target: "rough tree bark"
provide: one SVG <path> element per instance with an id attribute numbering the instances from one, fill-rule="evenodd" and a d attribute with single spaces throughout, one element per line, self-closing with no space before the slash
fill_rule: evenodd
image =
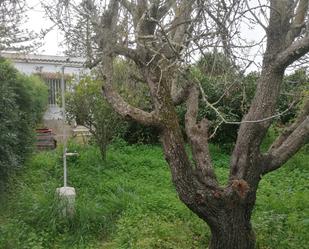
<path id="1" fill-rule="evenodd" d="M 141 0 L 132 1 L 122 0 L 110 0 L 108 6 L 100 18 L 92 18 L 93 25 L 96 29 L 98 47 L 102 54 L 102 72 L 104 79 L 103 94 L 114 109 L 124 117 L 133 119 L 143 124 L 158 127 L 166 160 L 170 167 L 173 182 L 180 198 L 189 208 L 209 225 L 212 233 L 209 249 L 253 249 L 255 245 L 255 237 L 250 220 L 256 197 L 256 193 L 261 176 L 280 167 L 308 141 L 309 131 L 308 102 L 304 110 L 292 125 L 276 140 L 267 153 L 261 153 L 260 146 L 265 135 L 273 120 L 267 118 L 274 115 L 285 69 L 309 51 L 309 37 L 306 26 L 308 11 L 308 0 L 291 1 L 287 0 L 270 0 L 268 28 L 266 26 L 267 45 L 263 60 L 263 65 L 255 96 L 248 112 L 244 117 L 240 126 L 230 165 L 229 180 L 225 186 L 220 186 L 216 178 L 208 148 L 208 119 L 198 120 L 197 116 L 200 91 L 195 84 L 189 80 L 184 88 L 175 91 L 175 81 L 183 53 L 195 39 L 204 39 L 208 34 L 210 38 L 215 32 L 202 35 L 194 33 L 194 28 L 207 12 L 207 5 L 200 1 L 183 0 L 179 1 Z M 120 55 L 127 58 L 137 65 L 144 80 L 149 87 L 153 105 L 153 112 L 146 112 L 130 105 L 113 89 L 113 59 Z M 121 10 L 131 14 L 134 32 L 135 46 L 128 47 L 123 45 L 117 35 L 118 30 L 117 21 L 121 14 Z M 192 149 L 193 161 L 189 160 L 175 109 L 175 105 L 186 101 L 185 131 Z M 224 46 L 228 46 L 228 27 L 223 27 L 224 21 L 210 14 L 208 19 L 219 26 L 218 31 Z M 226 1 L 220 1 L 222 11 L 226 11 L 224 16 L 232 15 L 234 9 L 244 1 L 231 1 L 230 10 Z M 88 13 L 99 13 L 94 4 L 89 4 L 93 10 Z M 226 48 L 229 54 L 232 49 Z"/>

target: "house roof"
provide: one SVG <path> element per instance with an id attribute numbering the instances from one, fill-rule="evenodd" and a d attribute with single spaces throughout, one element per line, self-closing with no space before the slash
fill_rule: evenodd
<path id="1" fill-rule="evenodd" d="M 70 66 L 79 67 L 84 67 L 86 60 L 85 58 L 77 57 L 60 56 L 50 55 L 39 55 L 33 54 L 15 53 L 1 52 L 0 55 L 2 57 L 12 60 L 16 62 L 33 63 L 50 63 L 54 64 Z"/>

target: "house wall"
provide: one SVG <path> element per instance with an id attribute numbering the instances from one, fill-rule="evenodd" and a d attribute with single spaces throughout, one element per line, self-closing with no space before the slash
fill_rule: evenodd
<path id="1" fill-rule="evenodd" d="M 27 75 L 36 74 L 34 73 L 41 74 L 49 89 L 49 106 L 44 116 L 44 121 L 51 120 L 58 120 L 58 121 L 62 119 L 62 113 L 61 109 L 57 104 L 57 100 L 61 94 L 61 90 L 60 86 L 61 78 L 58 73 L 62 74 L 62 68 L 64 65 L 64 72 L 66 76 L 73 76 L 77 81 L 81 75 L 89 73 L 90 70 L 84 67 L 85 60 L 82 58 L 71 58 L 63 56 L 34 55 L 28 54 L 0 53 L 0 57 L 1 56 L 11 61 L 17 70 Z M 44 75 L 49 75 L 49 77 L 44 77 Z"/>
<path id="2" fill-rule="evenodd" d="M 46 72 L 51 73 L 61 73 L 61 69 L 62 65 L 60 64 L 44 63 L 24 62 L 13 61 L 14 66 L 21 72 L 22 72 L 28 75 L 35 73 L 42 73 Z M 65 68 L 65 73 L 68 74 L 74 74 L 79 75 L 87 72 L 88 70 L 82 67 L 66 65 Z"/>

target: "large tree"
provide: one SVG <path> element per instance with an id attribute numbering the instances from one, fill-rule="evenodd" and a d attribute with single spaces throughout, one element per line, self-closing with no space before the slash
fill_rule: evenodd
<path id="1" fill-rule="evenodd" d="M 115 110 L 124 117 L 159 129 L 165 157 L 171 171 L 172 179 L 181 200 L 185 205 L 208 224 L 212 233 L 209 249 L 250 249 L 255 247 L 255 238 L 250 219 L 255 202 L 258 185 L 262 176 L 279 168 L 307 142 L 309 137 L 309 101 L 304 102 L 303 109 L 295 120 L 273 143 L 265 154 L 261 152 L 260 146 L 276 114 L 277 103 L 286 69 L 295 62 L 304 57 L 309 50 L 308 17 L 308 0 L 272 0 L 252 7 L 248 1 L 234 0 L 209 1 L 177 0 L 110 0 L 107 5 L 100 5 L 97 1 L 85 0 L 82 6 L 74 6 L 75 10 L 87 14 L 93 28 L 94 61 L 100 65 L 104 82 L 102 89 L 105 97 Z M 266 39 L 261 70 L 254 98 L 247 113 L 240 122 L 238 134 L 231 157 L 229 177 L 225 186 L 221 186 L 217 180 L 208 147 L 209 123 L 208 118 L 198 119 L 199 100 L 200 96 L 208 104 L 209 108 L 216 108 L 207 99 L 207 93 L 203 92 L 198 81 L 186 71 L 192 60 L 205 51 L 222 51 L 236 65 L 241 57 L 246 57 L 243 53 L 246 46 L 240 36 L 242 24 L 247 22 L 259 24 L 264 30 Z M 119 56 L 135 63 L 138 69 L 140 79 L 148 85 L 153 109 L 150 113 L 131 105 L 113 88 L 113 61 Z M 175 108 L 179 104 L 185 102 L 187 109 L 185 119 L 185 132 L 190 144 L 193 160 L 189 159 Z M 223 122 L 230 123 L 218 112 Z M 70 6 L 70 1 L 64 1 L 66 6 Z"/>

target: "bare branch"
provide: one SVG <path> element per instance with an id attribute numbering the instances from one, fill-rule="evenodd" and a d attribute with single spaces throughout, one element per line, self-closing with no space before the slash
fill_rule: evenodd
<path id="1" fill-rule="evenodd" d="M 309 1 L 307 0 L 299 0 L 298 6 L 296 10 L 295 17 L 292 25 L 295 27 L 299 26 L 303 26 L 302 25 L 304 22 L 308 8 Z"/>
<path id="2" fill-rule="evenodd" d="M 213 132 L 208 138 L 208 140 L 212 139 L 216 134 L 219 127 L 222 125 L 223 121 L 220 121 L 218 125 L 217 124 Z"/>
<path id="3" fill-rule="evenodd" d="M 267 28 L 257 16 L 253 11 L 251 7 L 249 5 L 248 0 L 246 0 L 246 5 L 248 9 L 248 10 L 250 13 L 254 18 L 259 25 L 266 31 L 267 31 Z"/>
<path id="4" fill-rule="evenodd" d="M 199 91 L 196 86 L 192 86 L 190 90 L 189 96 L 187 102 L 187 110 L 185 118 L 185 124 L 186 132 L 189 138 L 192 149 L 192 153 L 196 164 L 196 168 L 199 170 L 202 175 L 205 182 L 206 186 L 218 187 L 218 183 L 213 168 L 211 161 L 208 145 L 208 122 L 206 118 L 197 123 L 197 118 L 199 95 Z"/>
<path id="5" fill-rule="evenodd" d="M 114 53 L 122 53 L 126 56 L 138 60 L 137 56 L 134 50 L 113 44 L 114 39 L 113 32 L 116 26 L 118 7 L 117 0 L 111 0 L 109 4 L 108 9 L 103 16 L 103 20 L 102 40 L 103 38 L 102 46 L 103 51 L 102 60 L 103 60 L 102 69 L 103 78 L 106 80 L 104 85 L 102 86 L 103 94 L 107 100 L 118 113 L 124 117 L 133 119 L 145 125 L 150 125 L 159 126 L 159 121 L 155 113 L 149 113 L 134 107 L 130 105 L 122 98 L 118 92 L 114 90 L 112 85 L 113 79 L 113 67 Z"/>
<path id="6" fill-rule="evenodd" d="M 137 50 L 126 47 L 120 44 L 115 44 L 114 46 L 114 50 L 115 54 L 124 56 L 129 59 L 130 59 L 136 63 L 137 65 L 141 65 L 143 63 L 137 51 Z"/>
<path id="7" fill-rule="evenodd" d="M 171 8 L 172 6 L 176 4 L 176 1 L 174 0 L 166 0 L 165 4 L 160 7 L 158 11 L 158 20 L 159 20 L 166 15 Z"/>
<path id="8" fill-rule="evenodd" d="M 203 88 L 200 81 L 195 77 L 194 78 L 198 85 L 200 91 L 202 95 L 202 99 L 206 104 L 206 105 L 214 111 L 220 119 L 221 119 L 222 123 L 228 124 L 241 125 L 239 124 L 261 123 L 272 120 L 279 117 L 284 115 L 285 114 L 294 106 L 295 102 L 292 102 L 287 109 L 279 113 L 262 118 L 258 119 L 254 119 L 250 120 L 249 118 L 247 121 L 247 119 L 240 121 L 230 121 L 225 118 L 224 118 L 223 114 L 214 106 L 220 101 L 220 99 L 218 100 L 214 103 L 210 103 L 207 98 Z"/>
<path id="9" fill-rule="evenodd" d="M 174 30 L 173 39 L 172 39 L 175 44 L 182 44 L 188 27 L 188 21 L 191 20 L 191 14 L 193 9 L 192 5 L 192 1 L 188 0 L 183 0 L 185 1 L 181 1 L 181 2 L 177 8 L 175 17 L 172 23 L 172 27 L 178 27 Z M 178 24 L 181 23 L 185 23 L 181 25 Z"/>
<path id="10" fill-rule="evenodd" d="M 155 112 L 153 112 L 149 113 L 140 109 L 134 107 L 130 105 L 115 91 L 111 85 L 111 84 L 108 83 L 103 85 L 103 94 L 107 100 L 118 113 L 122 116 L 127 119 L 132 119 L 142 124 L 150 126 L 158 126 L 159 128 L 160 124 L 159 120 L 157 117 Z"/>
<path id="11" fill-rule="evenodd" d="M 263 174 L 265 174 L 269 172 L 277 169 L 280 167 L 290 158 L 304 145 L 309 142 L 309 115 L 307 115 L 301 124 L 298 126 L 296 128 L 282 143 L 279 147 L 275 149 L 270 151 L 270 153 L 265 156 L 264 159 L 266 159 L 268 163 L 264 169 L 263 170 Z"/>
<path id="12" fill-rule="evenodd" d="M 136 8 L 135 4 L 131 1 L 125 0 L 120 0 L 120 4 L 124 7 L 125 7 L 128 12 L 132 14 L 133 14 L 134 9 Z"/>
<path id="13" fill-rule="evenodd" d="M 278 55 L 274 63 L 274 66 L 279 69 L 284 68 L 285 68 L 309 52 L 309 35 L 305 37 L 296 41 L 290 45 L 290 46 L 280 53 Z"/>
<path id="14" fill-rule="evenodd" d="M 303 27 L 304 29 L 305 25 L 305 20 L 306 14 L 308 10 L 309 1 L 307 0 L 299 0 L 298 3 L 298 5 L 295 12 L 295 16 L 290 28 L 290 29 L 287 35 L 287 43 L 289 46 L 300 33 Z M 297 3 L 297 2 L 298 1 L 294 2 Z"/>

